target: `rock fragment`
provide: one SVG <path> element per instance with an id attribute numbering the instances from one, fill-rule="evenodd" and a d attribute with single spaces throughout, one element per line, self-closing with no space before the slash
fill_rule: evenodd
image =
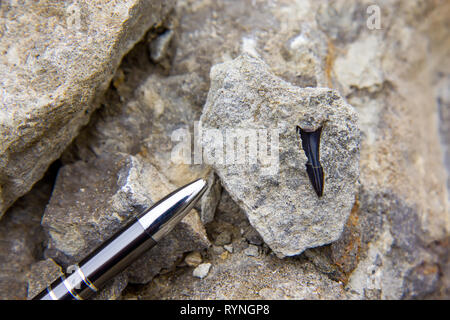
<path id="1" fill-rule="evenodd" d="M 251 223 L 269 246 L 280 257 L 299 254 L 308 248 L 322 245 L 338 240 L 354 202 L 359 172 L 359 131 L 356 112 L 333 90 L 325 88 L 298 88 L 273 75 L 266 64 L 258 58 L 244 54 L 233 60 L 214 66 L 211 71 L 211 87 L 200 121 L 204 159 L 214 167 L 227 191 L 246 213 Z M 320 148 L 321 163 L 324 169 L 325 181 L 323 197 L 318 198 L 308 178 L 305 166 L 307 160 L 296 132 L 296 126 L 310 130 L 322 129 Z M 237 141 L 238 146 L 221 142 L 234 137 L 233 135 L 248 138 L 247 149 L 237 149 L 240 143 L 245 146 L 245 142 Z M 265 158 L 262 149 L 267 146 L 272 149 L 270 162 Z M 270 146 L 263 134 L 272 131 Z M 241 153 L 247 154 L 246 162 L 236 160 Z"/>
<path id="2" fill-rule="evenodd" d="M 224 231 L 222 231 L 217 237 L 214 243 L 216 244 L 214 245 L 221 246 L 226 245 L 230 243 L 231 243 L 232 238 L 231 237 L 231 233 L 226 230 Z"/>
<path id="3" fill-rule="evenodd" d="M 0 50 L 2 54 L 0 58 L 0 96 L 6 107 L 0 108 L 0 117 L 2 124 L 0 128 L 0 216 L 19 197 L 29 191 L 34 183 L 39 180 L 52 162 L 57 159 L 78 133 L 80 128 L 88 122 L 91 113 L 96 108 L 122 58 L 145 33 L 151 27 L 160 23 L 173 6 L 175 1 L 162 1 L 132 0 L 117 2 L 102 1 L 101 5 L 85 0 L 71 3 L 44 1 L 35 2 L 31 1 L 24 5 L 18 5 L 17 1 L 2 2 L 0 9 Z"/>
<path id="4" fill-rule="evenodd" d="M 248 248 L 245 249 L 244 252 L 245 255 L 250 256 L 257 257 L 259 254 L 259 250 L 257 246 L 253 245 L 249 245 Z"/>
<path id="5" fill-rule="evenodd" d="M 41 258 L 45 239 L 45 233 L 40 224 L 46 205 L 50 197 L 54 175 L 49 173 L 46 177 L 37 183 L 29 193 L 17 200 L 15 204 L 7 211 L 0 224 L 0 299 L 4 300 L 15 299 L 26 299 L 27 295 L 27 284 L 28 278 L 27 274 L 33 264 Z"/>
<path id="6" fill-rule="evenodd" d="M 197 268 L 195 268 L 193 272 L 193 276 L 201 279 L 205 278 L 208 274 L 211 267 L 211 263 L 202 263 L 204 264 L 200 264 Z"/>
<path id="7" fill-rule="evenodd" d="M 188 266 L 195 267 L 202 263 L 202 257 L 200 253 L 196 251 L 189 253 L 185 258 L 185 260 L 184 260 Z"/>

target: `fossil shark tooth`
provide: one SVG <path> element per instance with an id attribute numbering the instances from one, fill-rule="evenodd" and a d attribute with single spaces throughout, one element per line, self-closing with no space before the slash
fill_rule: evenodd
<path id="1" fill-rule="evenodd" d="M 302 147 L 308 160 L 306 164 L 306 169 L 310 180 L 319 198 L 323 195 L 324 179 L 323 169 L 320 163 L 319 146 L 320 148 L 320 138 L 322 127 L 321 127 L 315 131 L 311 131 L 305 130 L 297 126 L 296 130 L 300 136 L 302 143 Z"/>

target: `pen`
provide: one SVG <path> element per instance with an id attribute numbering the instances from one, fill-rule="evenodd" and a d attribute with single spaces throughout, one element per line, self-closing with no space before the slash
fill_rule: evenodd
<path id="1" fill-rule="evenodd" d="M 174 227 L 192 208 L 206 190 L 207 184 L 204 179 L 198 179 L 176 190 L 159 201 L 149 209 L 135 217 L 124 227 L 75 266 L 75 271 L 69 275 L 63 275 L 40 293 L 33 298 L 33 300 L 80 300 L 85 299 L 96 292 L 110 279 L 122 271 L 147 250 L 156 245 L 158 241 L 171 231 Z"/>

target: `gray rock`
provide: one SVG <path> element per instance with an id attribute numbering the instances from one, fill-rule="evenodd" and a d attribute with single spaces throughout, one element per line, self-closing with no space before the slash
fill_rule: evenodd
<path id="1" fill-rule="evenodd" d="M 214 242 L 216 246 L 222 246 L 231 243 L 232 239 L 230 231 L 224 230 L 216 237 L 215 242 Z"/>
<path id="2" fill-rule="evenodd" d="M 201 109 L 199 99 L 195 93 L 205 89 L 199 89 L 203 84 L 197 75 L 188 75 L 164 77 L 156 74 L 149 75 L 145 74 L 135 87 L 121 90 L 130 92 L 123 96 L 119 97 L 114 96 L 107 99 L 108 108 L 101 109 L 94 115 L 90 124 L 84 129 L 64 156 L 69 163 L 75 159 L 91 160 L 100 155 L 107 157 L 116 152 L 121 152 L 129 154 L 138 154 L 145 158 L 151 163 L 172 183 L 177 186 L 181 186 L 200 177 L 205 177 L 208 181 L 208 188 L 198 205 L 201 210 L 201 218 L 204 223 L 210 222 L 213 218 L 215 209 L 220 198 L 221 185 L 211 168 L 207 165 L 194 163 L 190 151 L 185 160 L 186 155 L 177 151 L 178 146 L 185 146 L 187 142 L 190 149 L 193 140 L 195 122 L 200 117 Z M 121 86 L 128 87 L 126 82 Z"/>
<path id="3" fill-rule="evenodd" d="M 257 246 L 253 245 L 250 245 L 244 250 L 244 254 L 248 256 L 256 257 L 259 256 L 259 250 Z"/>
<path id="4" fill-rule="evenodd" d="M 62 269 L 59 265 L 55 263 L 52 259 L 48 258 L 49 259 L 39 261 L 33 264 L 28 274 L 28 299 L 31 299 L 38 294 L 48 286 L 59 277 L 63 274 Z"/>
<path id="5" fill-rule="evenodd" d="M 211 88 L 200 121 L 203 134 L 202 141 L 205 159 L 213 165 L 230 195 L 244 210 L 252 224 L 272 250 L 277 253 L 280 257 L 299 254 L 308 248 L 323 245 L 337 240 L 340 236 L 355 200 L 356 184 L 359 173 L 359 130 L 357 126 L 357 116 L 352 107 L 345 103 L 336 91 L 324 88 L 298 88 L 273 75 L 266 64 L 257 58 L 245 54 L 232 61 L 214 66 L 211 71 Z M 220 134 L 226 138 L 228 130 L 237 128 L 248 130 L 277 130 L 273 139 L 279 138 L 279 146 L 272 145 L 271 171 L 267 170 L 261 154 L 255 152 L 245 165 L 227 161 L 234 156 L 235 151 L 226 146 L 219 153 L 209 129 L 218 129 Z M 313 130 L 323 126 L 320 147 L 320 155 L 325 174 L 324 196 L 319 199 L 313 190 L 304 166 L 307 160 L 296 132 L 296 126 Z M 248 144 L 256 149 L 256 137 Z M 211 155 L 219 155 L 211 160 Z"/>
<path id="6" fill-rule="evenodd" d="M 446 298 L 450 297 L 449 254 L 448 176 L 442 163 L 443 154 L 448 167 L 448 97 L 449 53 L 448 4 L 444 2 L 386 1 L 376 1 L 381 10 L 381 30 L 369 30 L 367 24 L 369 0 L 356 2 L 347 0 L 325 1 L 230 1 L 225 6 L 220 1 L 178 0 L 176 8 L 177 23 L 159 26 L 146 39 L 161 41 L 156 52 L 163 59 L 153 64 L 148 61 L 148 43 L 139 43 L 124 60 L 113 81 L 102 108 L 93 114 L 91 122 L 65 155 L 62 162 L 91 161 L 98 157 L 107 158 L 119 151 L 147 159 L 176 186 L 200 176 L 212 176 L 209 166 L 173 164 L 169 155 L 179 141 L 169 139 L 174 130 L 188 127 L 192 137 L 192 123 L 199 118 L 208 93 L 210 66 L 235 58 L 244 52 L 263 59 L 276 75 L 298 87 L 324 86 L 337 89 L 357 111 L 361 133 L 360 184 L 356 200 L 339 239 L 331 244 L 305 250 L 300 256 L 279 259 L 261 246 L 258 258 L 250 257 L 243 252 L 253 240 L 253 230 L 241 208 L 241 203 L 224 189 L 216 212 L 212 214 L 213 205 L 202 206 L 202 219 L 212 240 L 225 229 L 232 233 L 234 254 L 228 254 L 223 247 L 213 247 L 205 253 L 214 267 L 201 282 L 192 276 L 192 268 L 169 268 L 140 290 L 128 289 L 126 298 L 199 299 L 395 299 Z M 15 273 L 2 273 L 1 292 L 24 294 L 24 279 Z M 22 266 L 41 258 L 39 254 L 31 259 L 25 251 L 8 249 L 4 261 L 23 261 Z M 12 232 L 9 244 L 20 242 L 28 232 Z M 439 118 L 441 144 L 436 126 Z M 300 159 L 298 167 L 304 169 L 304 159 Z"/>
<path id="7" fill-rule="evenodd" d="M 168 51 L 174 35 L 174 31 L 169 29 L 170 30 L 167 30 L 163 33 L 159 35 L 156 39 L 150 42 L 149 47 L 150 55 L 150 59 L 156 63 L 162 63 L 164 58 L 168 58 Z"/>
<path id="8" fill-rule="evenodd" d="M 211 267 L 211 263 L 202 263 L 193 270 L 193 276 L 201 279 L 205 278 L 208 274 Z"/>
<path id="9" fill-rule="evenodd" d="M 92 111 L 96 108 L 122 58 L 145 33 L 150 27 L 159 24 L 173 6 L 174 1 L 162 1 L 130 0 L 119 3 L 104 2 L 99 6 L 89 1 L 79 1 L 74 3 L 43 1 L 37 2 L 27 1 L 26 5 L 19 5 L 17 1 L 3 1 L 0 10 L 0 52 L 0 77 L 2 81 L 0 88 L 1 101 L 5 105 L 0 110 L 1 125 L 0 130 L 0 217 L 16 199 L 30 190 L 33 184 L 41 178 L 50 164 L 60 156 L 63 151 L 78 133 L 81 126 L 86 124 Z"/>
<path id="10" fill-rule="evenodd" d="M 50 197 L 54 175 L 53 172 L 46 175 L 45 178 L 38 182 L 29 193 L 17 200 L 15 204 L 7 211 L 0 223 L 0 299 L 26 299 L 27 295 L 27 274 L 33 264 L 41 258 L 45 239 L 45 234 L 43 229 L 40 224 L 45 207 Z"/>
<path id="11" fill-rule="evenodd" d="M 211 250 L 214 254 L 218 255 L 222 254 L 225 250 L 224 247 L 220 246 L 213 245 L 211 248 Z"/>
<path id="12" fill-rule="evenodd" d="M 83 257 L 118 230 L 131 216 L 147 208 L 167 194 L 176 188 L 149 163 L 141 157 L 117 153 L 106 158 L 101 157 L 89 163 L 81 161 L 64 166 L 60 169 L 53 193 L 42 220 L 42 224 L 49 235 L 49 243 L 46 252 L 47 257 L 51 257 L 65 267 L 76 262 Z M 146 283 L 163 268 L 170 268 L 186 251 L 199 250 L 206 248 L 209 244 L 206 234 L 197 212 L 194 210 L 186 216 L 170 235 L 161 241 L 158 245 L 138 259 L 126 272 L 129 281 L 135 283 Z"/>
<path id="13" fill-rule="evenodd" d="M 263 244 L 263 241 L 261 237 L 257 231 L 253 228 L 251 226 L 247 228 L 244 230 L 243 235 L 248 241 L 249 243 L 260 246 L 261 245 Z"/>
<path id="14" fill-rule="evenodd" d="M 208 188 L 205 193 L 201 200 L 201 219 L 204 224 L 206 224 L 213 221 L 216 209 L 221 198 L 221 194 L 222 188 L 220 181 L 216 176 L 212 169 L 208 176 Z"/>
<path id="15" fill-rule="evenodd" d="M 225 250 L 226 250 L 230 253 L 233 253 L 234 249 L 232 244 L 228 244 L 230 245 L 225 245 L 223 246 Z"/>
<path id="16" fill-rule="evenodd" d="M 282 260 L 273 255 L 268 256 L 262 255 L 257 259 L 247 256 L 242 252 L 230 255 L 224 260 L 217 255 L 212 262 L 213 267 L 207 276 L 200 281 L 192 277 L 192 273 L 188 270 L 177 275 L 176 280 L 159 276 L 157 280 L 159 285 L 150 285 L 146 288 L 146 292 L 139 296 L 143 299 L 223 299 L 227 300 L 238 299 L 253 299 L 257 300 L 264 299 L 344 299 L 348 297 L 341 284 L 330 279 L 315 268 L 313 264 L 297 258 L 289 257 Z M 160 286 L 167 289 L 161 294 L 159 290 Z"/>
<path id="17" fill-rule="evenodd" d="M 189 253 L 185 258 L 184 260 L 188 266 L 191 266 L 196 267 L 200 264 L 202 263 L 202 257 L 200 253 L 196 251 Z"/>

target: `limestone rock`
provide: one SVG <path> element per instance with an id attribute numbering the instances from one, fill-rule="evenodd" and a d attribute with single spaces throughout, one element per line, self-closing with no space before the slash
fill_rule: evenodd
<path id="1" fill-rule="evenodd" d="M 32 190 L 24 196 L 17 200 L 15 204 L 6 212 L 5 216 L 0 222 L 0 299 L 25 299 L 27 296 L 27 274 L 33 263 L 39 260 L 42 255 L 43 248 L 45 240 L 45 234 L 40 224 L 41 218 L 44 212 L 45 207 L 50 197 L 54 175 L 49 173 L 42 180 L 35 184 Z"/>
<path id="2" fill-rule="evenodd" d="M 193 276 L 201 279 L 205 278 L 208 274 L 211 267 L 211 263 L 202 263 L 193 270 Z"/>
<path id="3" fill-rule="evenodd" d="M 78 133 L 80 127 L 86 124 L 92 111 L 98 106 L 99 99 L 103 94 L 123 56 L 141 39 L 149 28 L 160 23 L 173 6 L 174 1 L 165 1 L 130 0 L 126 1 L 77 1 L 72 3 L 47 1 L 28 1 L 20 4 L 16 1 L 3 1 L 0 10 L 0 76 L 2 80 L 0 90 L 2 105 L 0 109 L 0 216 L 19 197 L 31 189 L 32 185 L 41 178 L 50 164 L 60 156 L 62 152 Z"/>
<path id="4" fill-rule="evenodd" d="M 115 232 L 132 216 L 144 210 L 175 189 L 154 167 L 143 158 L 118 153 L 105 159 L 101 157 L 91 162 L 80 161 L 62 167 L 59 172 L 53 193 L 42 220 L 42 224 L 50 237 L 45 255 L 52 258 L 65 267 L 76 262 L 86 255 Z M 172 233 L 163 239 L 158 245 L 138 259 L 127 271 L 128 280 L 132 282 L 146 283 L 163 268 L 170 268 L 178 258 L 182 256 L 183 252 L 203 249 L 209 245 L 204 229 L 197 212 L 194 210 L 185 217 Z"/>
<path id="5" fill-rule="evenodd" d="M 200 253 L 196 251 L 190 253 L 185 257 L 185 261 L 188 266 L 192 266 L 196 267 L 200 264 L 202 263 L 202 257 Z"/>
<path id="6" fill-rule="evenodd" d="M 28 299 L 31 299 L 37 295 L 59 277 L 63 274 L 61 267 L 50 258 L 43 260 L 39 261 L 33 264 L 28 274 Z"/>
<path id="7" fill-rule="evenodd" d="M 228 259 L 223 260 L 218 257 L 214 260 L 213 265 L 207 276 L 200 281 L 192 276 L 190 270 L 180 274 L 175 279 L 158 277 L 159 286 L 167 288 L 162 295 L 159 291 L 157 285 L 148 286 L 145 292 L 140 294 L 140 299 L 223 299 L 228 300 L 253 299 L 257 300 L 266 299 L 306 299 L 310 300 L 325 299 L 344 299 L 348 297 L 341 284 L 330 279 L 315 268 L 312 263 L 304 261 L 291 257 L 281 260 L 272 255 L 256 258 L 247 256 L 242 252 L 229 255 Z"/>
<path id="8" fill-rule="evenodd" d="M 266 242 L 279 256 L 296 255 L 308 248 L 322 245 L 338 240 L 354 202 L 359 169 L 359 132 L 356 113 L 351 106 L 345 103 L 336 91 L 324 88 L 298 88 L 273 75 L 266 64 L 259 59 L 245 54 L 232 61 L 214 66 L 211 72 L 211 88 L 200 121 L 202 132 L 203 151 L 206 158 L 214 153 L 217 157 L 210 160 L 232 198 L 244 209 L 250 221 Z M 261 140 L 258 154 L 254 153 L 244 165 L 230 160 L 236 158 L 235 154 L 243 151 L 236 151 L 226 145 L 218 152 L 217 139 L 211 139 L 211 129 L 219 130 L 221 137 L 228 139 L 229 131 L 238 128 L 244 130 L 276 130 L 270 141 L 279 140 L 279 146 L 272 145 L 271 166 L 276 166 L 275 171 L 267 173 L 266 165 L 262 161 Z M 301 143 L 296 133 L 296 126 L 312 130 L 323 126 L 320 145 L 320 160 L 325 172 L 324 196 L 319 199 L 313 190 L 305 169 L 306 157 L 301 147 Z M 251 133 L 243 131 L 248 136 L 250 148 L 256 148 L 257 139 L 251 140 Z M 273 152 L 279 152 L 279 159 L 275 156 Z M 251 149 L 247 149 L 248 154 L 252 154 Z"/>

